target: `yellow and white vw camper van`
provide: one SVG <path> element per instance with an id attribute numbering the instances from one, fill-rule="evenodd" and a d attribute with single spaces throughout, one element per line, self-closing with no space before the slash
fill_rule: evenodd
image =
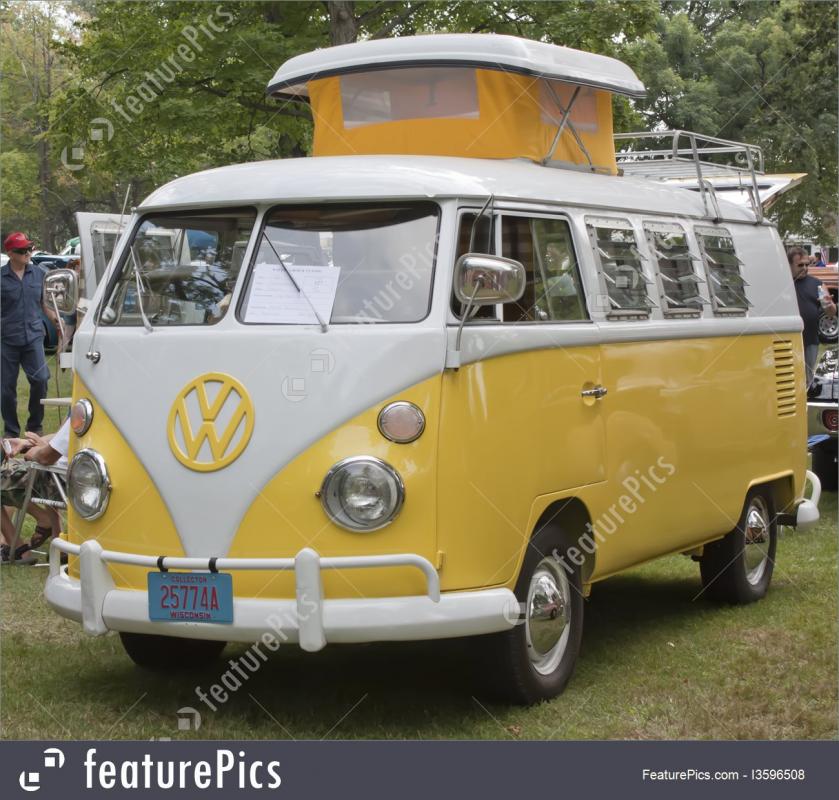
<path id="1" fill-rule="evenodd" d="M 645 89 L 628 67 L 610 58 L 502 35 L 438 35 L 350 44 L 294 57 L 279 69 L 267 91 L 283 101 L 308 101 L 315 121 L 313 157 L 236 165 L 182 177 L 152 193 L 134 212 L 76 339 L 67 533 L 52 545 L 46 600 L 93 635 L 118 631 L 131 658 L 148 668 L 213 658 L 228 641 L 255 642 L 269 631 L 312 652 L 334 643 L 478 636 L 494 650 L 484 665 L 514 701 L 528 703 L 559 694 L 571 675 L 583 632 L 584 598 L 594 583 L 654 557 L 681 552 L 697 559 L 706 596 L 741 604 L 763 597 L 771 579 L 779 524 L 809 525 L 818 518 L 819 481 L 806 470 L 806 419 L 800 319 L 779 235 L 754 209 L 718 201 L 702 172 L 735 168 L 748 186 L 757 168 L 757 149 L 675 133 L 670 146 L 615 153 L 611 119 L 612 95 L 640 96 Z M 693 191 L 650 178 L 686 166 L 698 177 Z M 734 152 L 744 158 L 725 168 L 719 155 Z"/>

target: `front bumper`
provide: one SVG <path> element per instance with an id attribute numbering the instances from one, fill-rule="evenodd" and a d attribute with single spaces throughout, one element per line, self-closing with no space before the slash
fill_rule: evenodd
<path id="1" fill-rule="evenodd" d="M 81 623 L 88 634 L 97 635 L 115 631 L 252 643 L 268 632 L 286 642 L 298 643 L 303 650 L 318 651 L 328 643 L 422 640 L 477 635 L 507 630 L 515 625 L 519 617 L 519 605 L 512 591 L 502 588 L 440 594 L 438 574 L 427 560 L 415 554 L 356 557 L 321 558 L 315 551 L 305 547 L 292 559 L 215 559 L 212 566 L 206 558 L 155 557 L 105 550 L 93 539 L 77 545 L 58 538 L 51 543 L 49 576 L 45 588 L 45 599 L 57 613 Z M 147 591 L 119 589 L 114 585 L 107 563 L 121 563 L 154 568 L 233 571 L 242 569 L 287 570 L 295 572 L 296 599 L 234 598 L 234 623 L 154 622 L 149 619 Z M 426 574 L 427 596 L 345 599 L 324 599 L 321 577 L 322 569 L 382 568 L 411 565 Z M 80 558 L 80 580 L 72 578 L 60 564 L 61 551 Z"/>

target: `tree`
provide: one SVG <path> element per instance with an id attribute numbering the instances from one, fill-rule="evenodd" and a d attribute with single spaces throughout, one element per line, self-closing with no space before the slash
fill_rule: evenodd
<path id="1" fill-rule="evenodd" d="M 68 201 L 66 189 L 57 173 L 58 158 L 51 145 L 50 126 L 50 110 L 55 91 L 66 77 L 66 71 L 54 44 L 66 22 L 65 5 L 56 3 L 6 5 L 0 9 L 0 28 L 3 44 L 0 54 L 0 102 L 5 111 L 0 129 L 3 143 L 0 165 L 3 174 L 2 217 L 5 230 L 24 229 L 35 237 L 40 247 L 51 251 L 55 245 L 55 234 L 66 212 Z"/>
<path id="2" fill-rule="evenodd" d="M 654 33 L 627 47 L 626 56 L 648 87 L 648 100 L 638 105 L 649 127 L 685 129 L 762 146 L 768 172 L 808 172 L 808 180 L 782 198 L 772 212 L 782 234 L 806 235 L 821 241 L 835 240 L 835 194 L 837 181 L 836 4 L 785 0 L 778 2 L 699 3 L 695 2 L 666 3 Z"/>
<path id="3" fill-rule="evenodd" d="M 440 32 L 500 32 L 569 46 L 628 60 L 648 86 L 648 100 L 636 104 L 619 97 L 615 102 L 615 130 L 669 126 L 690 129 L 762 145 L 770 170 L 809 171 L 811 179 L 777 206 L 782 229 L 824 235 L 829 227 L 831 199 L 836 183 L 836 80 L 836 4 L 786 0 L 772 2 L 695 0 L 569 0 L 557 4 L 530 1 L 450 2 L 331 1 L 210 3 L 153 1 L 138 3 L 91 0 L 73 7 L 75 24 L 71 31 L 58 29 L 51 39 L 51 50 L 71 80 L 49 91 L 49 126 L 43 134 L 51 170 L 46 183 L 67 208 L 119 208 L 127 188 L 132 203 L 178 175 L 232 162 L 305 155 L 311 144 L 311 118 L 306 105 L 265 98 L 264 90 L 277 67 L 289 58 L 312 49 L 370 38 Z M 19 175 L 32 175 L 26 164 L 45 162 L 36 150 L 21 147 L 14 158 Z M 34 208 L 22 185 L 5 193 Z M 43 110 L 30 121 L 35 132 L 44 130 Z M 70 167 L 57 163 L 56 154 L 69 154 Z"/>

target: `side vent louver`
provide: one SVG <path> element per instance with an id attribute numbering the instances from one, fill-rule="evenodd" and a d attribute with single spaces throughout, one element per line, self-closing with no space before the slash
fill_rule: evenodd
<path id="1" fill-rule="evenodd" d="M 788 340 L 775 340 L 773 344 L 775 373 L 776 389 L 776 405 L 778 417 L 787 417 L 794 416 L 796 412 L 796 394 L 794 356 L 792 342 Z"/>

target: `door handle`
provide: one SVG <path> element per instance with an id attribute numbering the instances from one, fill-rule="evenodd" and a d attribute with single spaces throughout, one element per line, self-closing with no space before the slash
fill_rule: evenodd
<path id="1" fill-rule="evenodd" d="M 608 390 L 604 387 L 600 385 L 598 385 L 593 388 L 589 389 L 585 389 L 581 391 L 581 397 L 591 397 L 596 399 L 600 399 L 607 395 Z"/>

